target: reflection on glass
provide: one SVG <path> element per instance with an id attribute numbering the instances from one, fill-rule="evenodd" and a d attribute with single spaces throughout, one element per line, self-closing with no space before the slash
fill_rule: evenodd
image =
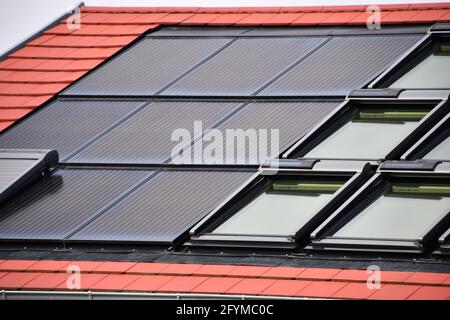
<path id="1" fill-rule="evenodd" d="M 272 184 L 257 197 L 212 232 L 218 234 L 272 235 L 288 235 L 297 232 L 325 203 L 329 201 L 333 194 L 342 184 L 341 182 L 313 182 L 309 181 L 291 182 L 276 182 Z"/>
<path id="2" fill-rule="evenodd" d="M 448 213 L 450 209 L 450 185 L 421 185 L 399 184 L 392 186 L 383 194 L 334 234 L 335 237 L 356 238 L 399 239 L 418 239 Z"/>
<path id="3" fill-rule="evenodd" d="M 386 154 L 399 144 L 405 137 L 417 127 L 418 123 L 427 113 L 427 111 L 400 111 L 396 110 L 378 111 L 362 110 L 341 127 L 310 151 L 303 157 L 314 158 L 352 158 L 375 159 L 385 158 Z"/>
<path id="4" fill-rule="evenodd" d="M 409 89 L 421 88 L 425 89 L 430 88 L 434 88 L 438 89 L 445 88 L 450 88 L 450 44 L 444 44 L 437 46 L 435 51 L 412 69 L 396 81 L 389 87 L 394 88 L 411 88 Z"/>
<path id="5" fill-rule="evenodd" d="M 445 160 L 450 160 L 450 137 L 448 137 L 444 140 L 423 157 L 424 159 Z"/>

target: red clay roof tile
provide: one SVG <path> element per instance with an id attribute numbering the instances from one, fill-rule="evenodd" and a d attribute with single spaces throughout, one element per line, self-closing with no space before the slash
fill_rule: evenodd
<path id="1" fill-rule="evenodd" d="M 422 287 L 418 286 L 408 286 L 404 285 L 386 284 L 379 289 L 374 292 L 370 297 L 371 299 L 390 300 L 404 300 L 406 299 L 419 289 Z"/>
<path id="2" fill-rule="evenodd" d="M 409 277 L 405 280 L 404 281 L 405 284 L 428 284 L 439 285 L 445 282 L 450 276 L 449 274 L 439 273 L 434 273 L 416 272 Z"/>
<path id="3" fill-rule="evenodd" d="M 60 290 L 64 291 L 71 290 L 89 290 L 92 286 L 108 276 L 108 274 L 93 274 L 85 273 L 80 275 L 79 282 L 75 281 L 70 281 L 73 279 L 70 279 L 66 274 L 67 280 L 63 282 L 58 286 L 54 289 L 56 290 Z M 79 284 L 79 288 L 75 286 Z"/>
<path id="4" fill-rule="evenodd" d="M 159 273 L 163 270 L 169 266 L 169 264 L 163 263 L 152 263 L 140 262 L 136 264 L 131 268 L 126 271 L 127 274 L 155 274 Z"/>
<path id="5" fill-rule="evenodd" d="M 128 271 L 130 269 L 138 263 L 134 262 L 104 262 L 93 270 L 97 273 L 124 273 Z"/>
<path id="6" fill-rule="evenodd" d="M 88 289 L 95 291 L 121 291 L 139 278 L 139 276 L 135 275 L 127 275 L 111 274 L 95 283 L 89 286 Z"/>
<path id="7" fill-rule="evenodd" d="M 366 299 L 370 297 L 377 289 L 369 289 L 366 283 L 347 283 L 344 287 L 339 290 L 332 295 L 333 298 L 344 299 Z"/>
<path id="8" fill-rule="evenodd" d="M 444 300 L 450 298 L 450 287 L 439 287 L 423 286 L 418 290 L 408 297 L 408 300 Z"/>
<path id="9" fill-rule="evenodd" d="M 188 276 L 178 276 L 170 280 L 158 289 L 159 292 L 167 292 L 184 293 L 191 292 L 195 288 L 208 279 L 208 277 Z"/>
<path id="10" fill-rule="evenodd" d="M 223 14 L 217 18 L 209 22 L 208 25 L 219 26 L 233 25 L 237 23 L 241 20 L 248 16 L 250 14 L 244 13 L 238 13 L 234 14 Z"/>
<path id="11" fill-rule="evenodd" d="M 262 292 L 264 295 L 283 296 L 294 296 L 300 291 L 307 286 L 311 284 L 311 281 L 293 280 L 278 280 Z"/>
<path id="12" fill-rule="evenodd" d="M 274 284 L 276 280 L 264 279 L 243 279 L 235 285 L 228 290 L 227 289 L 226 293 L 231 294 L 241 294 L 258 295 L 260 294 L 269 287 Z"/>
<path id="13" fill-rule="evenodd" d="M 204 265 L 194 271 L 193 273 L 194 275 L 205 276 L 216 276 L 220 275 L 224 276 L 228 276 L 231 271 L 237 267 L 233 265 Z"/>
<path id="14" fill-rule="evenodd" d="M 191 275 L 203 265 L 200 264 L 168 264 L 167 267 L 160 271 L 161 274 L 165 274 L 184 275 Z"/>
<path id="15" fill-rule="evenodd" d="M 36 263 L 36 261 L 34 260 L 7 260 L 0 264 L 0 271 L 7 271 L 5 272 L 14 271 L 23 271 L 25 270 L 32 265 Z"/>
<path id="16" fill-rule="evenodd" d="M 322 298 L 332 297 L 336 292 L 343 288 L 347 284 L 344 282 L 322 281 L 318 282 L 313 282 L 297 293 L 296 296 Z"/>
<path id="17" fill-rule="evenodd" d="M 27 268 L 27 272 L 33 271 L 34 272 L 55 272 L 63 270 L 65 270 L 66 267 L 71 264 L 71 261 L 52 261 L 42 260 L 33 264 L 29 267 Z"/>
<path id="18" fill-rule="evenodd" d="M 45 290 L 54 290 L 60 285 L 66 282 L 68 278 L 69 274 L 57 273 L 44 273 L 40 274 L 22 287 L 22 289 Z"/>
<path id="19" fill-rule="evenodd" d="M 297 277 L 298 279 L 319 280 L 329 280 L 335 276 L 340 270 L 338 269 L 315 268 L 314 268 L 307 268 L 307 269 L 300 273 Z"/>
<path id="20" fill-rule="evenodd" d="M 271 13 L 252 13 L 240 20 L 235 24 L 238 26 L 255 26 L 264 25 L 266 21 L 275 16 L 277 14 Z"/>
<path id="21" fill-rule="evenodd" d="M 0 289 L 6 289 L 15 290 L 20 289 L 26 284 L 41 274 L 39 273 L 33 273 L 15 272 L 11 272 L 7 274 L 0 278 Z"/>
<path id="22" fill-rule="evenodd" d="M 207 24 L 220 16 L 222 14 L 216 13 L 209 13 L 211 14 L 205 13 L 201 13 L 203 14 L 196 14 L 185 20 L 180 23 L 183 25 L 203 25 Z"/>
<path id="23" fill-rule="evenodd" d="M 274 15 L 266 21 L 265 22 L 264 24 L 270 26 L 284 25 L 288 25 L 300 18 L 303 14 L 304 13 L 280 13 Z"/>
<path id="24" fill-rule="evenodd" d="M 291 267 L 272 267 L 267 271 L 263 274 L 260 276 L 263 278 L 271 278 L 290 279 L 294 279 L 301 273 L 306 270 L 305 268 Z"/>
<path id="25" fill-rule="evenodd" d="M 139 292 L 155 292 L 166 283 L 174 278 L 173 276 L 148 275 L 142 276 L 124 288 L 124 291 Z"/>
<path id="26" fill-rule="evenodd" d="M 200 293 L 220 294 L 226 292 L 241 281 L 242 281 L 242 278 L 235 278 L 227 277 L 229 278 L 221 277 L 211 277 L 206 280 L 196 287 L 191 290 L 191 292 Z"/>
<path id="27" fill-rule="evenodd" d="M 247 277 L 259 277 L 261 276 L 270 269 L 271 269 L 271 267 L 261 266 L 236 266 L 235 268 L 228 273 L 228 275 L 232 276 Z"/>

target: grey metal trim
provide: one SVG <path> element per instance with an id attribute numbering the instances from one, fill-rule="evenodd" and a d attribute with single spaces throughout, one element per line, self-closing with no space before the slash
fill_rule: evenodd
<path id="1" fill-rule="evenodd" d="M 4 167 L 0 168 L 0 177 L 1 182 L 0 189 L 0 204 L 4 202 L 9 198 L 18 193 L 33 182 L 47 173 L 50 168 L 57 166 L 59 161 L 59 156 L 57 150 L 35 150 L 13 149 L 0 149 L 0 160 L 8 161 L 13 166 Z M 15 176 L 15 180 L 11 181 L 11 175 Z M 1 172 L 4 170 L 9 172 Z M 32 162 L 30 167 L 30 161 Z"/>
<path id="2" fill-rule="evenodd" d="M 431 33 L 436 32 L 442 33 L 446 32 L 450 32 L 450 23 L 435 23 L 429 28 L 429 32 Z"/>
<path id="3" fill-rule="evenodd" d="M 403 89 L 401 89 L 382 88 L 384 89 L 357 89 L 352 91 L 348 94 L 347 98 L 397 98 L 400 94 L 402 90 Z"/>
<path id="4" fill-rule="evenodd" d="M 0 300 L 202 300 L 206 299 L 211 300 L 288 300 L 324 300 L 326 299 L 294 297 L 268 296 L 263 295 L 259 296 L 253 295 L 207 294 L 177 293 L 146 293 L 120 292 L 74 291 L 26 291 L 2 290 L 0 293 Z"/>

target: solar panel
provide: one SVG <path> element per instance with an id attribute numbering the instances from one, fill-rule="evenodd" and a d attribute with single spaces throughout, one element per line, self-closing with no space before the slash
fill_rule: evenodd
<path id="1" fill-rule="evenodd" d="M 219 95 L 251 95 L 293 64 L 301 59 L 325 41 L 326 37 L 312 37 L 292 38 L 275 37 L 271 38 L 240 38 L 216 55 L 166 89 L 162 94 L 173 95 L 204 95 L 208 96 Z"/>
<path id="2" fill-rule="evenodd" d="M 228 38 L 196 38 L 187 39 L 183 38 L 169 39 L 145 38 L 126 51 L 75 84 L 65 91 L 64 94 L 77 95 L 151 95 L 156 93 L 167 85 L 224 46 L 232 40 Z"/>
<path id="3" fill-rule="evenodd" d="M 29 117 L 17 125 L 5 132 L 0 137 L 0 148 L 11 149 L 54 149 L 58 151 L 61 159 L 63 159 L 94 137 L 114 124 L 125 116 L 138 108 L 144 102 L 132 101 L 103 101 L 57 100 Z"/>
<path id="4" fill-rule="evenodd" d="M 111 241 L 145 241 L 162 243 L 173 242 L 189 229 L 202 218 L 222 202 L 236 189 L 248 179 L 253 173 L 247 172 L 200 171 L 173 171 L 159 173 L 129 196 L 74 235 L 68 240 Z"/>
<path id="5" fill-rule="evenodd" d="M 192 138 L 194 135 L 194 121 L 201 121 L 204 129 L 210 127 L 236 109 L 241 103 L 211 102 L 187 102 L 174 101 L 170 102 L 156 102 L 149 105 L 90 145 L 69 161 L 75 162 L 98 163 L 161 163 L 170 158 L 172 149 L 179 143 L 170 139 L 175 129 L 188 129 Z"/>
<path id="6" fill-rule="evenodd" d="M 150 173 L 148 171 L 130 170 L 78 169 L 59 169 L 51 175 L 38 181 L 9 201 L 1 208 L 0 221 L 0 239 L 24 239 L 61 240 L 99 211 L 111 204 L 115 199 L 127 191 Z"/>
<path id="7" fill-rule="evenodd" d="M 280 95 L 346 95 L 353 89 L 361 88 L 383 71 L 411 46 L 420 40 L 421 36 L 410 35 L 390 36 L 367 36 L 335 37 L 326 44 L 259 93 L 259 95 L 267 96 Z"/>
<path id="8" fill-rule="evenodd" d="M 242 129 L 247 131 L 249 137 L 251 133 L 257 134 L 258 143 L 264 143 L 267 136 L 267 156 L 272 152 L 271 145 L 276 136 L 271 134 L 270 129 L 279 130 L 279 151 L 286 149 L 305 134 L 327 115 L 333 111 L 340 103 L 339 101 L 329 102 L 307 102 L 264 102 L 252 103 L 247 105 L 217 127 L 226 139 L 232 132 L 225 130 L 234 129 Z M 216 164 L 222 164 L 227 163 L 226 154 L 232 154 L 233 158 L 230 164 L 258 164 L 264 160 L 260 153 L 260 149 L 258 144 L 258 149 L 250 149 L 247 141 L 241 135 L 241 138 L 236 138 L 231 151 L 228 145 L 224 146 L 224 150 L 223 157 L 216 157 L 217 161 Z M 193 157 L 194 153 L 192 148 L 185 152 Z M 208 141 L 213 134 L 211 133 L 202 140 Z M 193 158 L 196 163 L 201 163 L 203 159 Z M 203 146 L 206 151 L 208 142 L 203 142 Z M 267 131 L 258 132 L 260 129 L 267 129 Z"/>

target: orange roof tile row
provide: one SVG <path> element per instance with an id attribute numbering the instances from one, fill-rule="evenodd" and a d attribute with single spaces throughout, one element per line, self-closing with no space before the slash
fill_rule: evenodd
<path id="1" fill-rule="evenodd" d="M 67 270 L 69 266 L 77 266 L 81 273 L 81 287 L 73 290 L 173 293 L 235 294 L 349 299 L 392 299 L 396 300 L 413 299 L 436 299 L 441 300 L 450 299 L 450 274 L 438 273 L 387 271 L 381 271 L 381 288 L 370 290 L 366 284 L 367 274 L 366 270 L 355 270 L 283 267 L 217 265 L 132 262 L 66 261 L 0 260 L 0 289 L 9 290 L 68 290 L 67 282 L 71 283 Z"/>
<path id="2" fill-rule="evenodd" d="M 80 28 L 75 28 L 64 21 L 48 30 L 22 48 L 14 52 L 0 62 L 0 132 L 35 108 L 39 106 L 87 72 L 147 31 L 162 25 L 175 25 L 179 24 L 187 26 L 198 25 L 223 26 L 300 26 L 365 24 L 369 13 L 366 12 L 367 6 L 321 6 L 317 7 L 251 7 L 229 8 L 177 8 L 171 7 L 135 8 L 81 7 Z M 437 3 L 435 4 L 420 4 L 382 5 L 382 24 L 450 22 L 450 3 Z"/>

